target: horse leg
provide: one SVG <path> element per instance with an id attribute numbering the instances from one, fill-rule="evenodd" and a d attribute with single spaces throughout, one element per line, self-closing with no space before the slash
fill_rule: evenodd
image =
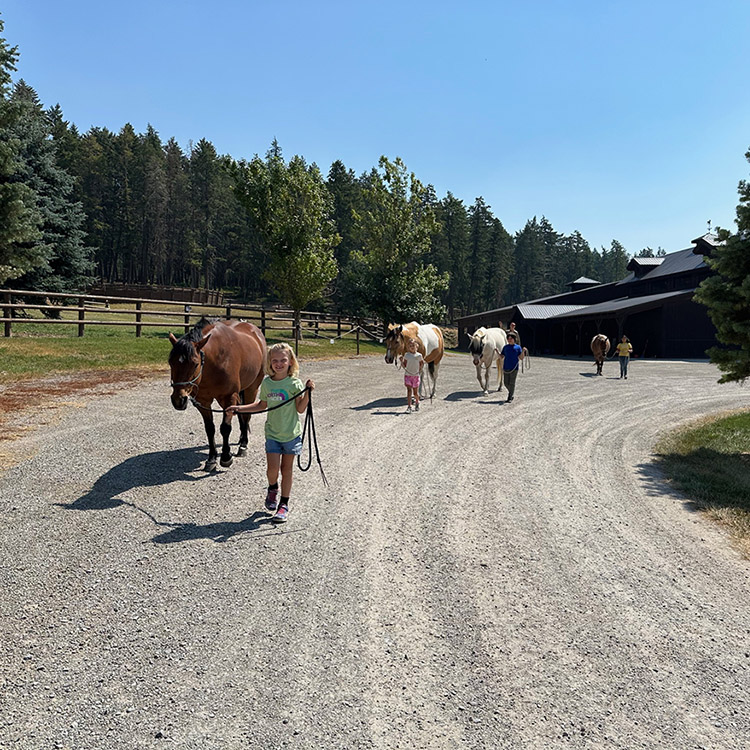
<path id="1" fill-rule="evenodd" d="M 438 371 L 439 362 L 433 362 L 428 364 L 428 368 L 430 375 L 431 384 L 430 397 L 430 401 L 434 397 L 436 386 L 436 382 Z"/>
<path id="2" fill-rule="evenodd" d="M 233 459 L 230 448 L 229 439 L 232 430 L 231 417 L 225 415 L 220 425 L 220 432 L 222 436 L 222 448 L 220 462 L 221 467 L 228 467 L 232 465 Z"/>
<path id="3" fill-rule="evenodd" d="M 239 413 L 237 414 L 240 428 L 240 438 L 236 456 L 240 457 L 245 455 L 247 451 L 249 430 L 250 414 Z M 240 401 L 243 405 L 246 402 L 244 389 L 240 394 Z"/>
<path id="4" fill-rule="evenodd" d="M 210 472 L 216 469 L 218 455 L 215 440 L 215 426 L 213 420 L 212 414 L 207 407 L 201 410 L 202 414 L 209 447 L 209 453 L 208 458 L 204 466 L 204 471 Z"/>
<path id="5" fill-rule="evenodd" d="M 480 363 L 476 365 L 476 374 L 477 380 L 481 388 L 483 387 L 482 378 L 482 364 L 480 360 Z M 486 396 L 486 387 L 483 390 Z"/>

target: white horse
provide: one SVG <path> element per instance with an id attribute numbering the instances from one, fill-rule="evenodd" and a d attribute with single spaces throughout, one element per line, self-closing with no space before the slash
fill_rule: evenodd
<path id="1" fill-rule="evenodd" d="M 483 395 L 488 395 L 489 372 L 494 362 L 499 359 L 499 353 L 507 343 L 506 333 L 502 328 L 496 327 L 490 328 L 480 327 L 472 334 L 468 334 L 471 340 L 469 347 L 476 370 L 477 379 L 483 390 Z M 502 387 L 502 379 L 498 362 L 498 392 Z M 484 383 L 481 379 L 484 373 Z"/>

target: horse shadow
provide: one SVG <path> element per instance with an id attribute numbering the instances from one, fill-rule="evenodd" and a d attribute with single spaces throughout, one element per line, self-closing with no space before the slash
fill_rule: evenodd
<path id="1" fill-rule="evenodd" d="M 481 390 L 475 390 L 471 391 L 456 391 L 444 397 L 445 401 L 455 402 L 470 399 L 475 399 L 482 396 L 483 394 Z"/>
<path id="2" fill-rule="evenodd" d="M 207 473 L 197 476 L 193 474 L 200 465 L 205 451 L 197 446 L 173 451 L 160 451 L 134 456 L 113 467 L 96 480 L 92 488 L 84 495 L 69 503 L 55 503 L 61 507 L 71 510 L 105 510 L 132 504 L 117 497 L 136 487 L 155 487 L 169 484 L 178 481 L 198 482 L 211 475 Z"/>

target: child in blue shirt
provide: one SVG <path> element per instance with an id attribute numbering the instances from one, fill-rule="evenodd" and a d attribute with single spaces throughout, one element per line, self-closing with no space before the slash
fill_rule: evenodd
<path id="1" fill-rule="evenodd" d="M 518 372 L 519 362 L 524 359 L 525 353 L 521 346 L 516 343 L 516 335 L 511 331 L 507 335 L 507 343 L 500 352 L 500 361 L 499 365 L 502 370 L 503 382 L 508 390 L 508 394 L 507 403 L 513 402 L 514 397 L 515 385 Z"/>

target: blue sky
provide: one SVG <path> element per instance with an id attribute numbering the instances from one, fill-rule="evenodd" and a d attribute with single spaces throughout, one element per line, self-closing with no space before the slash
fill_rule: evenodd
<path id="1" fill-rule="evenodd" d="M 676 251 L 706 231 L 707 221 L 733 230 L 739 180 L 749 178 L 750 120 L 746 42 L 750 28 L 750 4 L 746 0 L 610 1 L 381 2 L 377 3 L 215 0 L 211 3 L 131 0 L 123 4 L 87 0 L 3 0 L 4 37 L 20 51 L 18 72 L 48 106 L 59 102 L 67 119 L 84 131 L 95 125 L 118 130 L 128 121 L 141 133 L 151 123 L 165 140 L 173 136 L 183 147 L 204 137 L 237 159 L 264 153 L 276 137 L 287 157 L 299 153 L 326 173 L 336 158 L 359 174 L 376 165 L 380 156 L 401 157 L 422 182 L 432 184 L 441 198 L 449 191 L 469 205 L 481 194 L 509 232 L 517 232 L 532 216 L 546 216 L 559 233 L 578 231 L 597 249 L 619 239 L 631 254 L 647 246 Z"/>

